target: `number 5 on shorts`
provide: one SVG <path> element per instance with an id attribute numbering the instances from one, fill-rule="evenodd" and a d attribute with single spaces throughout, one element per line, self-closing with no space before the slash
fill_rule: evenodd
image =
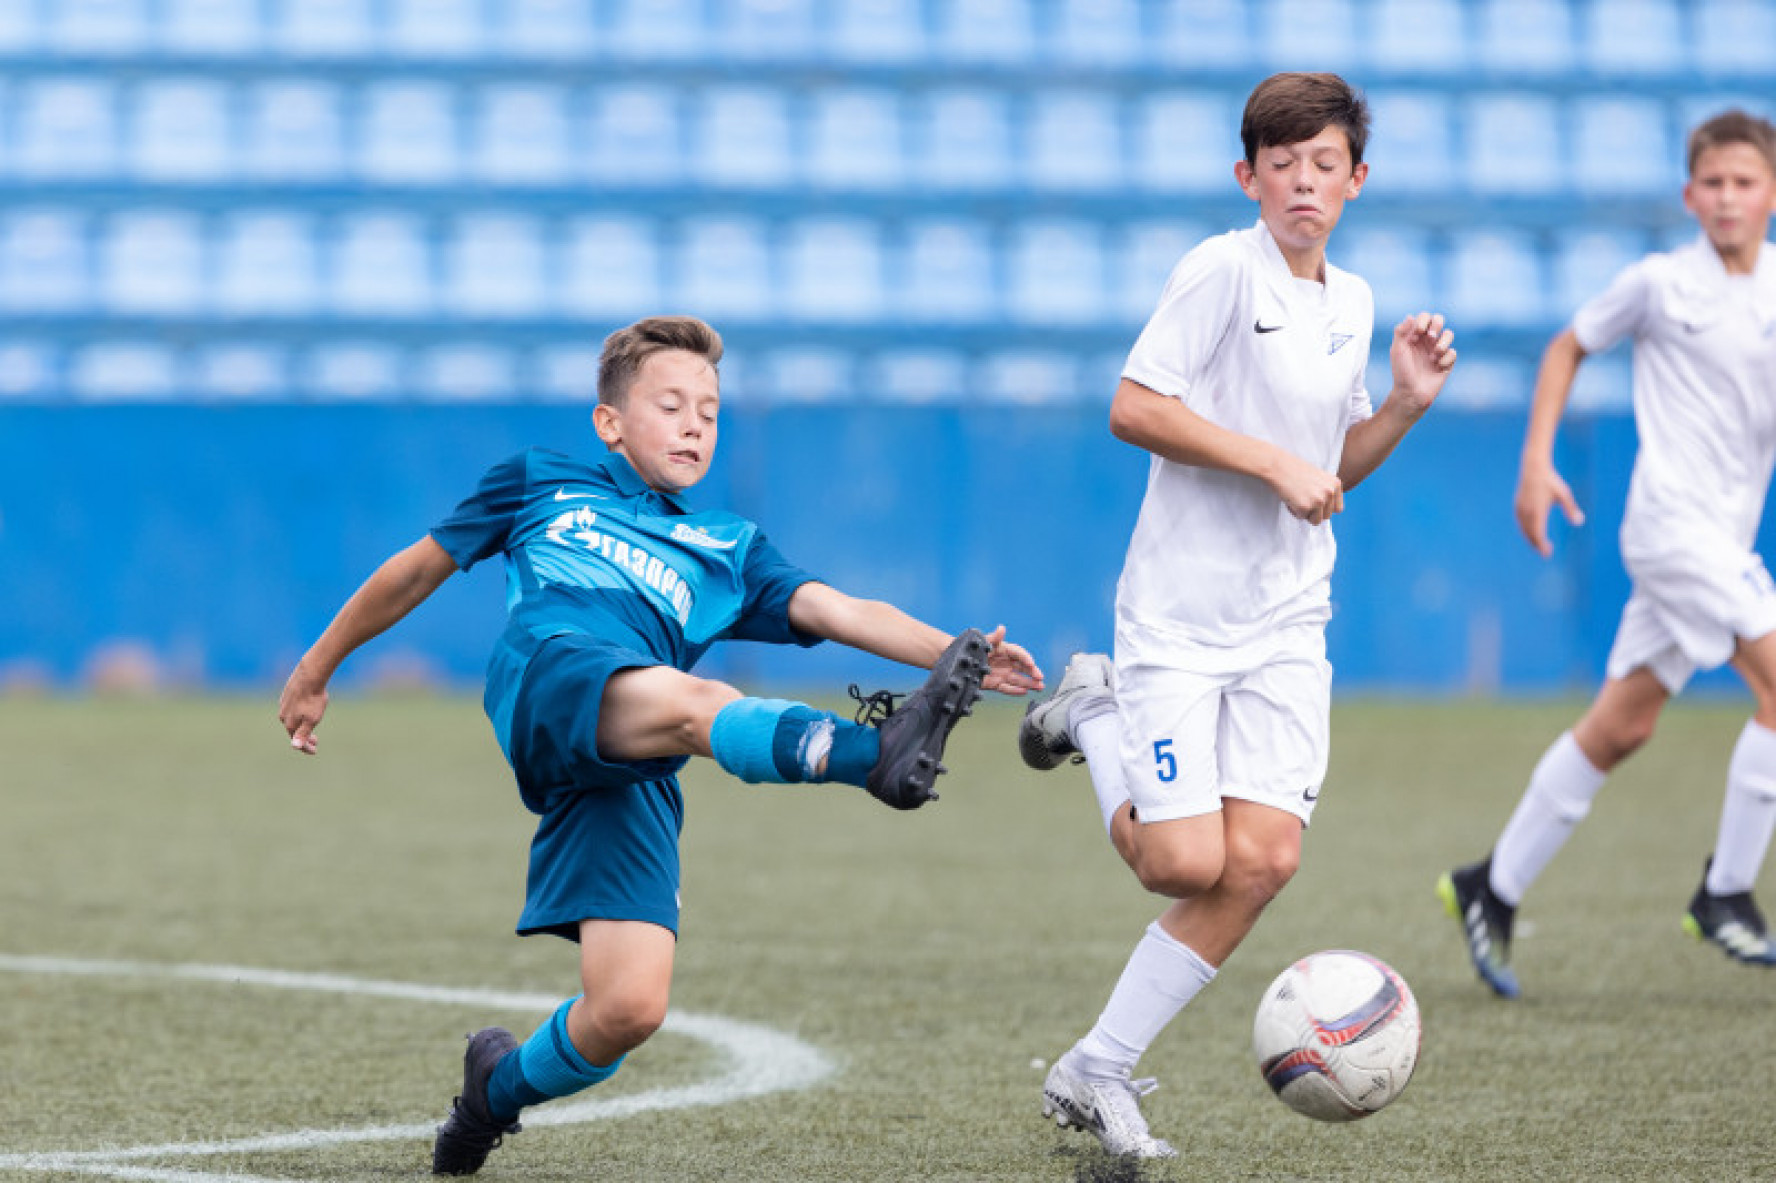
<path id="1" fill-rule="evenodd" d="M 1154 742 L 1154 755 L 1158 779 L 1165 784 L 1176 780 L 1178 770 L 1176 756 L 1170 751 L 1173 742 L 1170 738 Z"/>

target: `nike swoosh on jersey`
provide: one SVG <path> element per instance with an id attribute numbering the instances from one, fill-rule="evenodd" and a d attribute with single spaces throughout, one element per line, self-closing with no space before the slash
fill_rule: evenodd
<path id="1" fill-rule="evenodd" d="M 1259 334 L 1265 334 L 1279 331 L 1286 326 L 1280 324 L 1267 326 L 1263 324 L 1261 320 L 1255 320 L 1253 328 L 1255 332 Z"/>
<path id="2" fill-rule="evenodd" d="M 603 495 L 585 492 L 569 492 L 566 487 L 560 487 L 554 496 L 554 500 L 561 501 L 571 499 L 584 499 L 607 500 Z"/>

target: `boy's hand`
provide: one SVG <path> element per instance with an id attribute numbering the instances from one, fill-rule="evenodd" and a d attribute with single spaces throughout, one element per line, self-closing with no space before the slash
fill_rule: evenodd
<path id="1" fill-rule="evenodd" d="M 291 748 L 307 754 L 315 754 L 318 746 L 313 733 L 320 722 L 328 705 L 328 694 L 324 683 L 316 685 L 308 678 L 302 666 L 298 665 L 283 689 L 279 704 L 279 717 L 289 734 Z"/>
<path id="2" fill-rule="evenodd" d="M 1006 628 L 1001 625 L 985 636 L 990 646 L 988 673 L 981 682 L 983 688 L 1010 695 L 1021 695 L 1044 688 L 1043 674 L 1028 652 L 1021 647 L 1005 640 Z"/>
<path id="3" fill-rule="evenodd" d="M 1545 558 L 1551 556 L 1553 550 L 1547 527 L 1552 506 L 1558 504 L 1571 524 L 1575 526 L 1584 525 L 1585 517 L 1569 487 L 1550 462 L 1525 460 L 1521 471 L 1515 497 L 1515 513 L 1520 529 L 1534 549 Z"/>
<path id="4" fill-rule="evenodd" d="M 1266 480 L 1292 515 L 1313 525 L 1321 524 L 1344 508 L 1343 485 L 1339 477 L 1278 448 Z"/>
<path id="5" fill-rule="evenodd" d="M 1452 331 L 1445 329 L 1443 315 L 1422 312 L 1404 319 L 1395 329 L 1390 350 L 1390 360 L 1394 386 L 1388 404 L 1400 399 L 1399 409 L 1408 413 L 1415 419 L 1423 414 L 1436 400 L 1456 359 Z"/>

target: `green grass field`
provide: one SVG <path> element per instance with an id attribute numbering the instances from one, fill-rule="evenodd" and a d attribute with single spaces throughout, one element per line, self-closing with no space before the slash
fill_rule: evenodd
<path id="1" fill-rule="evenodd" d="M 1156 1131 L 1182 1148 L 1179 1163 L 1129 1170 L 1038 1118 L 1041 1067 L 1088 1027 L 1157 902 L 1144 896 L 1107 846 L 1081 769 L 1034 775 L 1015 761 L 1015 705 L 991 704 L 956 734 L 939 804 L 902 816 L 844 787 L 750 788 L 696 764 L 687 778 L 684 917 L 673 1009 L 760 1025 L 818 1048 L 835 1071 L 809 1088 L 686 1108 L 645 1108 L 648 1095 L 693 1087 L 734 1067 L 715 1045 L 669 1026 L 598 1093 L 638 1099 L 635 1114 L 525 1130 L 489 1160 L 487 1180 L 1734 1180 L 1772 1177 L 1769 1111 L 1776 1089 L 1776 975 L 1739 967 L 1682 934 L 1677 923 L 1712 840 L 1726 761 L 1745 709 L 1735 704 L 1675 706 L 1654 743 L 1611 782 L 1589 820 L 1527 901 L 1516 957 L 1527 998 L 1497 1002 L 1475 981 L 1431 886 L 1446 866 L 1482 853 L 1512 806 L 1531 765 L 1576 706 L 1364 702 L 1335 711 L 1333 768 L 1298 878 L 1223 972 L 1141 1064 L 1165 1086 L 1144 1103 Z M 353 1141 L 308 1135 L 230 1149 L 241 1138 L 436 1123 L 457 1087 L 463 1033 L 496 1021 L 528 1034 L 539 1011 L 156 977 L 139 966 L 192 963 L 558 997 L 575 989 L 575 956 L 566 943 L 512 937 L 530 827 L 476 703 L 467 698 L 338 699 L 314 760 L 289 753 L 269 700 L 58 701 L 0 700 L 0 1178 L 391 1179 L 425 1174 L 430 1140 L 414 1135 Z M 1414 987 L 1426 1020 L 1423 1061 L 1395 1106 L 1356 1125 L 1321 1126 L 1286 1111 L 1262 1086 L 1248 1051 L 1252 1006 L 1291 958 L 1324 947 L 1358 947 L 1390 961 Z M 24 971 L 43 957 L 130 962 L 91 974 Z M 166 1151 L 107 1159 L 40 1156 L 147 1147 Z"/>

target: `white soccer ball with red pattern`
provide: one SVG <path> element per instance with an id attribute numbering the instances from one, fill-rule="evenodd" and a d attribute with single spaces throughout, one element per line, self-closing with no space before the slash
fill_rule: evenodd
<path id="1" fill-rule="evenodd" d="M 1363 1118 L 1387 1105 L 1405 1089 L 1418 1059 L 1421 1041 L 1421 1016 L 1412 992 L 1398 973 L 1377 958 L 1360 952 L 1337 950 L 1312 954 L 1294 963 L 1274 980 L 1258 1005 L 1252 1042 L 1263 1080 L 1286 1105 L 1305 1116 L 1324 1121 L 1348 1121 Z"/>

